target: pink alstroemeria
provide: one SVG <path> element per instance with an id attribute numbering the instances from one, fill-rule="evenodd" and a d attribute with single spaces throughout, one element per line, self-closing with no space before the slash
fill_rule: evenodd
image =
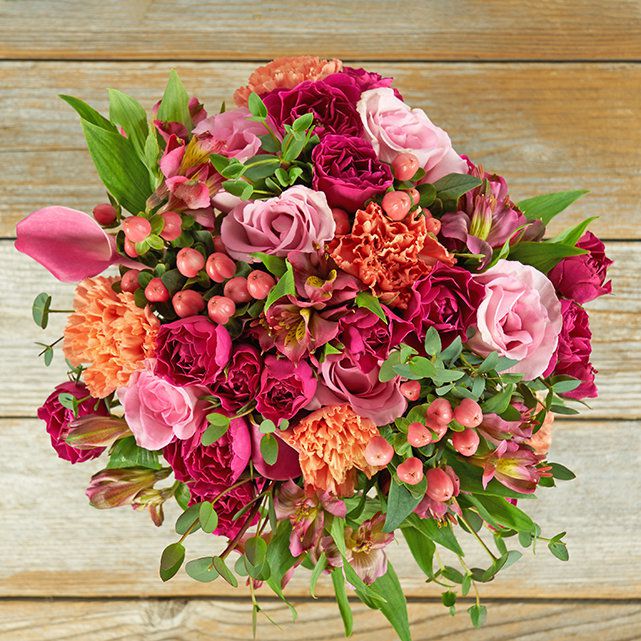
<path id="1" fill-rule="evenodd" d="M 292 556 L 297 557 L 318 545 L 322 535 L 325 519 L 325 512 L 344 519 L 346 515 L 346 507 L 343 501 L 327 493 L 316 493 L 304 490 L 290 480 L 282 485 L 275 497 L 275 511 L 278 519 L 289 519 L 292 525 L 289 548 Z"/>
<path id="2" fill-rule="evenodd" d="M 108 233 L 90 216 L 80 211 L 60 206 L 50 206 L 33 212 L 16 225 L 17 238 L 14 245 L 17 250 L 29 256 L 44 267 L 57 279 L 64 282 L 75 282 L 99 274 L 112 265 L 118 263 L 131 267 L 141 267 L 141 264 L 118 253 L 114 237 Z"/>
<path id="3" fill-rule="evenodd" d="M 345 528 L 345 541 L 347 549 L 347 559 L 363 582 L 369 585 L 387 572 L 387 558 L 384 548 L 394 540 L 394 533 L 387 533 L 383 531 L 386 516 L 382 513 L 378 513 L 371 518 L 365 521 L 355 530 L 349 526 Z"/>
<path id="4" fill-rule="evenodd" d="M 93 475 L 86 491 L 87 496 L 92 506 L 99 509 L 108 509 L 133 504 L 137 496 L 144 491 L 152 489 L 156 482 L 165 478 L 171 474 L 171 468 L 163 468 L 157 471 L 145 468 L 118 468 L 116 469 L 104 469 Z"/>

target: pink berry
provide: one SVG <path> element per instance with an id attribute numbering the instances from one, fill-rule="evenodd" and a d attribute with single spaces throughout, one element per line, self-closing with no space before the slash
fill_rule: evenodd
<path id="1" fill-rule="evenodd" d="M 150 302 L 155 303 L 160 303 L 167 302 L 170 297 L 169 292 L 160 278 L 156 277 L 149 282 L 144 291 L 146 299 Z"/>
<path id="2" fill-rule="evenodd" d="M 387 465 L 392 460 L 394 453 L 394 449 L 383 436 L 374 436 L 368 443 L 365 449 L 364 454 L 365 459 L 368 464 L 374 467 L 382 467 Z"/>
<path id="3" fill-rule="evenodd" d="M 136 258 L 139 255 L 135 247 L 135 243 L 134 243 L 127 238 L 125 238 L 124 243 L 124 250 L 127 255 L 132 258 Z"/>
<path id="4" fill-rule="evenodd" d="M 262 300 L 266 298 L 276 282 L 274 278 L 266 272 L 259 270 L 253 270 L 247 277 L 247 289 L 252 298 L 258 300 Z"/>
<path id="5" fill-rule="evenodd" d="M 420 448 L 432 442 L 432 434 L 422 423 L 414 422 L 409 425 L 408 428 L 407 439 L 408 443 L 414 447 Z"/>
<path id="6" fill-rule="evenodd" d="M 225 254 L 219 252 L 215 252 L 208 257 L 206 263 L 205 268 L 208 275 L 214 282 L 221 283 L 230 278 L 235 274 L 236 266 L 233 260 Z"/>
<path id="7" fill-rule="evenodd" d="M 483 419 L 482 409 L 478 403 L 472 399 L 468 398 L 464 398 L 454 410 L 454 419 L 459 423 L 465 427 L 471 428 L 479 426 Z"/>
<path id="8" fill-rule="evenodd" d="M 192 278 L 198 275 L 198 273 L 205 267 L 205 258 L 198 250 L 191 248 L 181 248 L 176 257 L 176 263 L 178 271 L 184 276 L 188 278 Z"/>
<path id="9" fill-rule="evenodd" d="M 345 210 L 338 208 L 332 208 L 332 215 L 334 219 L 336 227 L 335 235 L 343 235 L 348 234 L 351 230 L 351 225 L 348 214 Z"/>
<path id="10" fill-rule="evenodd" d="M 218 252 L 225 253 L 226 249 L 223 243 L 222 238 L 218 235 L 214 236 L 213 237 L 213 242 L 215 251 Z"/>
<path id="11" fill-rule="evenodd" d="M 412 205 L 410 197 L 405 191 L 392 191 L 385 194 L 382 201 L 382 207 L 389 218 L 395 221 L 400 221 L 404 219 L 410 210 Z"/>
<path id="12" fill-rule="evenodd" d="M 403 482 L 410 485 L 415 485 L 421 482 L 424 476 L 423 464 L 422 461 L 415 457 L 409 457 L 397 467 L 397 474 L 399 479 Z"/>
<path id="13" fill-rule="evenodd" d="M 440 424 L 445 425 L 449 424 L 453 418 L 453 411 L 450 402 L 444 398 L 437 398 L 428 406 L 426 413 L 427 417 Z"/>
<path id="14" fill-rule="evenodd" d="M 479 446 L 480 439 L 478 433 L 473 429 L 465 429 L 464 431 L 458 432 L 454 432 L 452 436 L 452 443 L 455 450 L 463 456 L 471 456 L 475 454 Z"/>
<path id="15" fill-rule="evenodd" d="M 420 166 L 418 158 L 413 153 L 401 153 L 395 157 L 391 164 L 393 174 L 395 178 L 401 181 L 409 181 L 417 172 Z"/>
<path id="16" fill-rule="evenodd" d="M 126 272 L 122 275 L 120 284 L 122 291 L 132 293 L 137 290 L 140 286 L 138 281 L 138 277 L 140 270 L 131 269 Z"/>
<path id="17" fill-rule="evenodd" d="M 171 242 L 179 237 L 182 232 L 182 218 L 178 213 L 171 211 L 167 211 L 161 214 L 161 217 L 163 221 L 163 228 L 160 235 L 166 241 Z"/>
<path id="18" fill-rule="evenodd" d="M 93 214 L 96 221 L 103 226 L 108 226 L 114 223 L 117 218 L 118 212 L 116 208 L 109 203 L 97 204 L 93 209 Z"/>
<path id="19" fill-rule="evenodd" d="M 448 425 L 440 423 L 434 420 L 429 417 L 426 417 L 426 424 L 429 429 L 432 433 L 432 442 L 438 442 L 445 436 L 448 431 Z"/>
<path id="20" fill-rule="evenodd" d="M 122 225 L 125 235 L 131 242 L 136 243 L 144 241 L 151 234 L 151 225 L 148 219 L 141 216 L 131 216 L 123 220 Z"/>
<path id="21" fill-rule="evenodd" d="M 427 489 L 426 493 L 428 497 L 438 502 L 445 502 L 451 499 L 454 493 L 454 484 L 451 478 L 443 469 L 437 468 L 432 468 L 427 471 L 425 475 L 427 479 Z"/>
<path id="22" fill-rule="evenodd" d="M 418 204 L 420 200 L 420 194 L 418 190 L 414 188 L 412 188 L 407 190 L 407 194 L 410 196 L 412 203 L 413 206 Z"/>
<path id="23" fill-rule="evenodd" d="M 407 400 L 411 401 L 415 401 L 419 398 L 421 387 L 419 381 L 406 381 L 400 385 L 400 392 Z"/>
<path id="24" fill-rule="evenodd" d="M 229 321 L 236 311 L 236 306 L 233 300 L 225 296 L 214 296 L 209 301 L 207 305 L 208 315 L 211 320 L 218 324 L 224 325 Z"/>
<path id="25" fill-rule="evenodd" d="M 203 297 L 199 292 L 192 290 L 183 290 L 176 293 L 172 299 L 172 305 L 177 315 L 181 318 L 197 315 L 204 309 L 205 305 Z"/>
<path id="26" fill-rule="evenodd" d="M 248 302 L 252 299 L 247 287 L 247 278 L 240 276 L 229 279 L 224 287 L 224 295 L 236 303 L 243 303 Z"/>

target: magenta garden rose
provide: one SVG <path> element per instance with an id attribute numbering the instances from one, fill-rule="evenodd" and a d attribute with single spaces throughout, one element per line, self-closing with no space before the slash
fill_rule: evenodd
<path id="1" fill-rule="evenodd" d="M 457 597 L 477 596 L 466 608 L 475 627 L 485 619 L 480 585 L 509 565 L 518 578 L 520 556 L 533 550 L 568 560 L 564 535 L 529 517 L 530 498 L 573 476 L 549 457 L 554 414 L 577 414 L 582 399 L 597 395 L 586 302 L 611 291 L 604 244 L 581 223 L 545 239 L 546 226 L 584 191 L 561 192 L 525 198 L 512 193 L 505 178 L 455 150 L 449 134 L 418 106 L 407 102 L 391 77 L 315 56 L 287 56 L 259 66 L 233 95 L 237 108 L 208 111 L 172 71 L 163 97 L 147 120 L 135 98 L 110 91 L 109 119 L 78 100 L 69 101 L 81 119 L 110 202 L 97 203 L 91 213 L 47 206 L 18 223 L 16 247 L 65 282 L 78 282 L 59 355 L 58 341 L 42 344 L 45 363 L 67 359 L 69 382 L 55 388 L 38 412 L 58 456 L 74 463 L 98 458 L 85 494 L 96 509 L 124 507 L 147 513 L 156 527 L 175 514 L 157 572 L 164 582 L 182 571 L 196 581 L 248 586 L 256 619 L 262 612 L 262 595 L 273 593 L 294 610 L 287 593 L 289 579 L 309 573 L 312 588 L 326 574 L 335 591 L 346 632 L 352 631 L 350 605 L 356 597 L 388 618 L 399 641 L 413 640 L 403 587 L 387 550 L 403 538 L 417 564 L 403 566 L 403 582 L 448 584 L 442 601 L 452 609 Z M 41 292 L 31 314 L 41 329 L 66 303 Z M 476 545 L 489 557 L 473 570 L 460 551 Z M 458 118 L 460 103 L 439 108 L 445 120 Z"/>

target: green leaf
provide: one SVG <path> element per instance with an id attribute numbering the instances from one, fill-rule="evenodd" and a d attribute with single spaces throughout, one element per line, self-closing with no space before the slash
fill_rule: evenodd
<path id="1" fill-rule="evenodd" d="M 297 132 L 303 132 L 307 130 L 312 125 L 314 117 L 312 113 L 307 113 L 295 119 L 292 125 L 292 129 Z"/>
<path id="2" fill-rule="evenodd" d="M 410 526 L 402 527 L 402 533 L 417 564 L 427 577 L 430 578 L 433 576 L 433 559 L 436 548 L 434 542 L 425 535 L 422 531 Z"/>
<path id="3" fill-rule="evenodd" d="M 157 117 L 160 121 L 167 122 L 177 122 L 183 124 L 190 132 L 193 126 L 191 116 L 189 110 L 189 96 L 185 88 L 176 71 L 172 69 L 170 72 L 168 82 L 161 102 L 158 110 Z"/>
<path id="4" fill-rule="evenodd" d="M 296 620 L 297 614 L 295 608 L 286 598 L 283 592 L 282 585 L 282 581 L 285 574 L 296 564 L 297 559 L 292 556 L 289 547 L 289 542 L 291 530 L 291 525 L 288 520 L 279 522 L 278 527 L 271 529 L 275 533 L 268 546 L 267 553 L 267 561 L 269 565 L 270 573 L 267 583 L 275 594 L 289 607 L 293 620 Z"/>
<path id="5" fill-rule="evenodd" d="M 401 363 L 400 352 L 398 351 L 392 351 L 389 356 L 382 364 L 379 371 L 379 381 L 383 382 L 387 382 L 397 377 L 397 375 L 394 368 Z"/>
<path id="6" fill-rule="evenodd" d="M 522 500 L 530 500 L 534 498 L 532 494 L 525 494 L 517 492 L 506 487 L 494 479 L 489 482 L 485 489 L 482 484 L 482 469 L 472 465 L 457 458 L 447 460 L 459 478 L 461 485 L 461 491 L 482 495 L 487 495 L 511 498 L 516 498 Z"/>
<path id="7" fill-rule="evenodd" d="M 535 220 L 540 219 L 546 225 L 558 214 L 564 210 L 577 200 L 588 192 L 588 190 L 572 190 L 541 195 L 520 201 L 517 205 L 528 220 Z"/>
<path id="8" fill-rule="evenodd" d="M 61 94 L 59 97 L 72 107 L 77 112 L 81 119 L 105 130 L 117 133 L 117 128 L 109 120 L 85 102 L 78 98 L 72 96 Z"/>
<path id="9" fill-rule="evenodd" d="M 388 320 L 377 297 L 368 292 L 360 292 L 356 297 L 355 302 L 358 307 L 363 307 L 368 309 L 377 316 L 385 323 L 388 324 Z"/>
<path id="10" fill-rule="evenodd" d="M 213 581 L 219 577 L 217 570 L 213 567 L 213 557 L 203 557 L 188 562 L 185 567 L 185 570 L 190 577 L 197 581 L 205 583 Z"/>
<path id="11" fill-rule="evenodd" d="M 384 532 L 392 532 L 404 522 L 422 500 L 421 496 L 413 496 L 405 486 L 400 484 L 393 478 L 391 482 L 388 498 L 386 519 L 384 527 Z"/>
<path id="12" fill-rule="evenodd" d="M 32 316 L 35 323 L 44 330 L 48 326 L 49 315 L 52 299 L 52 297 L 48 294 L 44 292 L 37 295 L 33 301 L 32 310 Z"/>
<path id="13" fill-rule="evenodd" d="M 544 242 L 531 242 L 521 242 L 511 248 L 509 256 L 511 260 L 516 260 L 524 264 L 533 266 L 540 271 L 546 274 L 564 258 L 571 256 L 580 255 L 588 253 L 586 250 L 562 243 L 557 243 L 548 241 Z"/>
<path id="14" fill-rule="evenodd" d="M 187 485 L 183 481 L 177 485 L 174 495 L 176 501 L 181 508 L 181 509 L 186 510 L 188 506 L 191 496 L 190 490 Z"/>
<path id="15" fill-rule="evenodd" d="M 562 561 L 569 561 L 569 553 L 566 546 L 562 541 L 553 539 L 548 543 L 548 547 L 551 553 L 557 558 Z"/>
<path id="16" fill-rule="evenodd" d="M 537 527 L 530 517 L 519 508 L 511 504 L 503 498 L 489 495 L 479 495 L 469 494 L 465 499 L 474 505 L 483 519 L 492 525 L 497 525 L 512 529 L 518 532 L 523 532 L 536 533 Z"/>
<path id="17" fill-rule="evenodd" d="M 244 175 L 253 182 L 259 181 L 273 175 L 280 168 L 280 159 L 274 156 L 261 154 L 253 157 L 246 161 Z"/>
<path id="18" fill-rule="evenodd" d="M 323 572 L 327 566 L 327 558 L 325 552 L 322 552 L 317 561 L 312 572 L 310 580 L 310 594 L 313 598 L 317 598 L 315 594 L 315 590 L 318 580 Z"/>
<path id="19" fill-rule="evenodd" d="M 103 129 L 87 121 L 81 121 L 89 151 L 99 176 L 109 192 L 121 205 L 134 214 L 145 210 L 147 198 L 151 193 L 147 168 L 137 155 L 130 141 L 117 133 Z"/>
<path id="20" fill-rule="evenodd" d="M 278 278 L 281 278 L 285 273 L 287 269 L 285 259 L 261 252 L 253 252 L 251 255 L 261 261 L 269 272 Z"/>
<path id="21" fill-rule="evenodd" d="M 436 543 L 452 551 L 459 556 L 464 556 L 464 553 L 459 544 L 449 524 L 440 526 L 435 520 L 430 518 L 422 519 L 415 514 L 411 514 L 407 520 L 407 525 L 415 528 L 424 536 Z"/>
<path id="22" fill-rule="evenodd" d="M 485 624 L 487 617 L 487 608 L 482 605 L 476 604 L 468 608 L 467 612 L 469 613 L 471 621 L 473 625 L 477 629 L 481 627 Z"/>
<path id="23" fill-rule="evenodd" d="M 277 282 L 275 286 L 271 290 L 268 295 L 265 304 L 264 311 L 266 312 L 271 306 L 275 302 L 281 298 L 288 295 L 296 296 L 296 291 L 295 282 L 292 265 L 286 260 L 286 268 L 285 272 Z"/>
<path id="24" fill-rule="evenodd" d="M 248 562 L 254 567 L 261 567 L 266 562 L 267 544 L 263 538 L 259 536 L 255 536 L 248 539 L 245 544 L 245 555 Z"/>
<path id="25" fill-rule="evenodd" d="M 251 196 L 253 192 L 253 186 L 249 183 L 240 179 L 234 180 L 227 180 L 222 183 L 223 188 L 229 193 L 243 200 L 248 200 Z"/>
<path id="26" fill-rule="evenodd" d="M 141 159 L 146 160 L 145 153 L 145 148 L 149 131 L 146 113 L 142 106 L 134 99 L 126 94 L 115 89 L 108 90 L 110 104 L 109 111 L 111 121 L 123 128 L 137 153 Z"/>
<path id="27" fill-rule="evenodd" d="M 137 445 L 134 436 L 130 436 L 117 440 L 111 448 L 107 469 L 111 469 L 135 467 L 142 467 L 154 470 L 160 470 L 162 466 L 159 461 L 159 457 L 158 452 L 147 450 Z"/>
<path id="28" fill-rule="evenodd" d="M 207 415 L 207 419 L 209 423 L 208 427 L 202 435 L 201 440 L 202 445 L 207 446 L 211 445 L 220 438 L 228 431 L 230 424 L 230 419 L 222 414 L 214 412 Z"/>
<path id="29" fill-rule="evenodd" d="M 587 228 L 592 222 L 598 219 L 598 217 L 592 217 L 587 219 L 586 219 L 574 226 L 562 232 L 553 238 L 550 242 L 558 243 L 573 246 L 580 240 Z"/>
<path id="30" fill-rule="evenodd" d="M 451 607 L 455 605 L 457 597 L 456 593 L 451 591 L 442 592 L 441 599 L 442 604 L 446 607 Z"/>
<path id="31" fill-rule="evenodd" d="M 344 576 L 341 568 L 335 568 L 331 573 L 331 575 L 335 596 L 344 627 L 345 636 L 347 637 L 351 636 L 353 628 L 353 618 L 351 608 L 347 596 Z"/>
<path id="32" fill-rule="evenodd" d="M 263 101 L 257 93 L 252 92 L 248 99 L 248 108 L 251 114 L 256 118 L 263 120 L 267 117 L 268 113 L 267 109 Z"/>
<path id="33" fill-rule="evenodd" d="M 265 461 L 269 465 L 274 465 L 278 457 L 278 442 L 276 438 L 273 434 L 266 434 L 262 436 L 260 444 L 260 451 Z"/>
<path id="34" fill-rule="evenodd" d="M 576 475 L 570 470 L 566 467 L 560 464 L 556 463 L 550 463 L 551 471 L 554 478 L 560 480 L 572 480 L 576 478 Z"/>
<path id="35" fill-rule="evenodd" d="M 235 576 L 226 564 L 224 559 L 216 555 L 213 559 L 213 565 L 215 569 L 222 578 L 234 588 L 238 587 L 238 582 Z"/>
<path id="36" fill-rule="evenodd" d="M 259 426 L 259 431 L 263 434 L 271 434 L 277 430 L 276 426 L 273 421 L 269 419 L 264 419 Z"/>
<path id="37" fill-rule="evenodd" d="M 482 181 L 478 178 L 467 174 L 450 173 L 432 184 L 436 190 L 436 197 L 443 201 L 457 201 L 463 195 L 469 191 L 481 185 Z"/>
<path id="38" fill-rule="evenodd" d="M 207 501 L 201 503 L 199 507 L 198 516 L 201 529 L 206 533 L 212 533 L 218 527 L 218 516 L 211 502 Z"/>
<path id="39" fill-rule="evenodd" d="M 426 333 L 424 343 L 425 352 L 429 355 L 432 356 L 441 352 L 442 346 L 441 340 L 437 330 L 433 327 L 429 327 Z"/>
<path id="40" fill-rule="evenodd" d="M 172 578 L 178 571 L 182 565 L 185 557 L 185 547 L 180 543 L 172 543 L 165 548 L 161 556 L 159 573 L 162 581 L 165 582 Z"/>

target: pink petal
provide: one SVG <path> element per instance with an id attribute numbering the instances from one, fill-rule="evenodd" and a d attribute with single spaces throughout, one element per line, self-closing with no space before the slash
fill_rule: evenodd
<path id="1" fill-rule="evenodd" d="M 268 465 L 265 461 L 260 452 L 260 442 L 262 441 L 263 435 L 256 426 L 252 426 L 252 444 L 253 446 L 252 459 L 254 466 L 259 473 L 266 478 L 273 480 L 287 480 L 299 477 L 302 474 L 299 463 L 298 454 L 293 448 L 286 443 L 276 434 L 278 441 L 278 454 L 276 462 L 272 465 Z"/>

